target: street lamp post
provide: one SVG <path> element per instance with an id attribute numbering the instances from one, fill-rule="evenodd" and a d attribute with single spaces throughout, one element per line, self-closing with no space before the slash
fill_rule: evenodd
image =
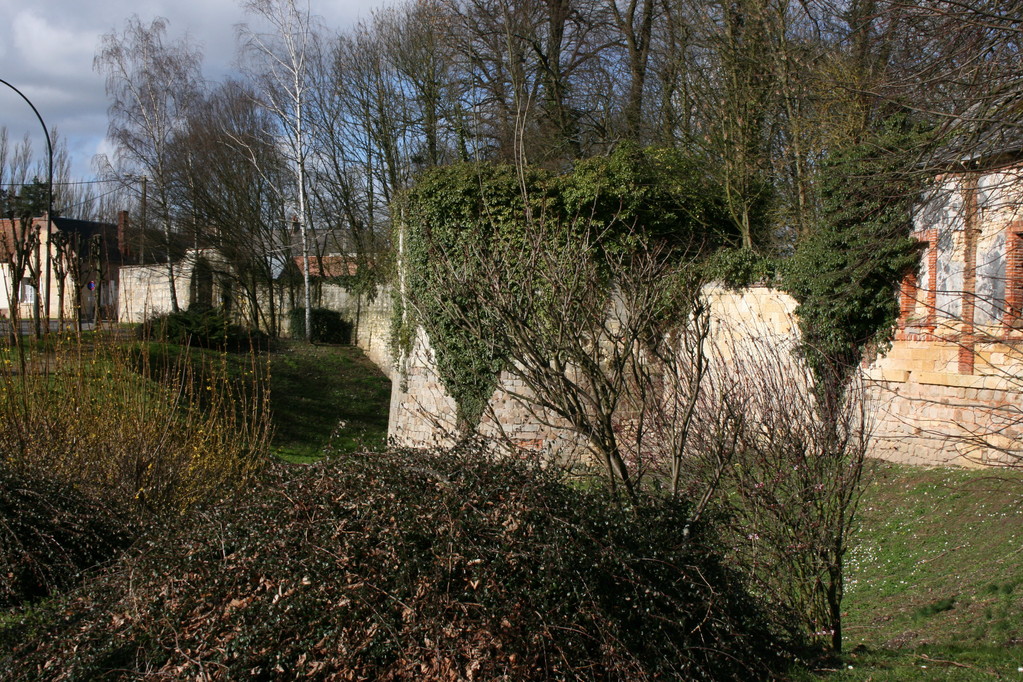
<path id="1" fill-rule="evenodd" d="M 31 108 L 43 129 L 47 147 L 48 158 L 47 175 L 47 186 L 48 194 L 46 235 L 47 239 L 46 256 L 46 267 L 45 284 L 46 288 L 45 303 L 45 313 L 47 320 L 47 333 L 49 329 L 50 302 L 51 292 L 51 246 L 50 241 L 52 237 L 53 182 L 53 152 L 51 139 L 45 122 L 34 104 L 16 87 L 7 81 L 0 78 L 0 84 L 6 85 L 21 97 Z"/>

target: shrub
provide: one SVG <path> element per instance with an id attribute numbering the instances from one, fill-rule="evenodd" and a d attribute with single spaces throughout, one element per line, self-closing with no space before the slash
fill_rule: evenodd
<path id="1" fill-rule="evenodd" d="M 681 531 L 690 507 L 663 499 L 650 499 L 634 509 L 622 509 L 604 488 L 571 488 L 538 468 L 467 452 L 351 456 L 308 468 L 300 475 L 280 470 L 242 502 L 224 505 L 195 524 L 158 538 L 69 599 L 23 617 L 0 633 L 0 666 L 13 679 L 31 679 L 41 670 L 60 670 L 77 679 L 100 677 L 114 669 L 123 677 L 151 676 L 228 678 L 288 676 L 347 679 L 736 679 L 764 676 L 784 662 L 791 645 L 712 548 L 711 528 L 697 524 L 686 539 Z"/>
<path id="2" fill-rule="evenodd" d="M 54 353 L 25 354 L 16 367 L 9 359 L 0 363 L 0 462 L 19 472 L 44 471 L 46 475 L 95 497 L 125 501 L 136 519 L 180 512 L 245 484 L 265 462 L 270 432 L 265 391 L 228 379 L 224 364 L 194 370 L 184 359 L 153 368 L 144 349 L 127 351 L 109 344 L 60 346 Z"/>
<path id="3" fill-rule="evenodd" d="M 899 312 L 897 291 L 902 278 L 919 265 L 919 242 L 909 236 L 912 228 L 911 209 L 922 193 L 921 174 L 916 163 L 906 164 L 927 138 L 926 132 L 900 114 L 883 121 L 879 128 L 856 145 L 835 151 L 821 167 L 822 220 L 815 230 L 798 244 L 794 253 L 784 264 L 782 286 L 799 302 L 795 312 L 801 332 L 802 352 L 818 380 L 819 390 L 834 391 L 847 380 L 868 347 L 888 348 Z"/>
<path id="4" fill-rule="evenodd" d="M 265 347 L 268 337 L 264 332 L 253 330 L 231 323 L 223 311 L 215 308 L 192 306 L 188 310 L 158 315 L 148 319 L 138 327 L 137 332 L 139 339 L 161 341 L 183 345 L 189 345 L 235 351 L 244 351 L 254 347 Z"/>
<path id="5" fill-rule="evenodd" d="M 312 341 L 318 343 L 327 343 L 348 345 L 352 343 L 352 337 L 353 327 L 352 323 L 342 318 L 341 314 L 336 311 L 320 308 L 311 308 Z M 291 334 L 293 338 L 305 338 L 305 307 L 291 309 L 289 316 Z"/>
<path id="6" fill-rule="evenodd" d="M 105 502 L 53 477 L 26 471 L 17 471 L 0 459 L 0 607 L 8 607 L 61 590 L 74 583 L 83 570 L 110 559 L 129 542 L 130 535 L 127 517 L 114 501 Z"/>

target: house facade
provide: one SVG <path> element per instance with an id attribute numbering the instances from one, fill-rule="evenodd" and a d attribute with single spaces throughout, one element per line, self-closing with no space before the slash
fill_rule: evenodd
<path id="1" fill-rule="evenodd" d="M 120 248 L 128 214 L 122 211 L 116 224 L 54 217 L 51 221 L 45 215 L 28 220 L 0 219 L 0 316 L 9 319 L 15 316 L 25 320 L 36 317 L 53 320 L 71 320 L 79 313 L 83 321 L 116 320 L 120 270 L 126 259 Z"/>
<path id="2" fill-rule="evenodd" d="M 901 284 L 900 315 L 892 347 L 865 369 L 884 409 L 879 414 L 875 438 L 880 455 L 922 464 L 1017 464 L 1023 462 L 1023 165 L 1014 160 L 968 168 L 940 177 L 914 213 L 914 235 L 921 247 L 920 268 Z"/>

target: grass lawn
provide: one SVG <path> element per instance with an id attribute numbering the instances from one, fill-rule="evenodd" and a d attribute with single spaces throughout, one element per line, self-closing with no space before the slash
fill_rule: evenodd
<path id="1" fill-rule="evenodd" d="M 1023 472 L 937 468 L 923 469 L 887 464 L 874 465 L 860 508 L 860 528 L 848 560 L 845 632 L 845 659 L 826 680 L 960 680 L 1023 679 Z"/>
<path id="2" fill-rule="evenodd" d="M 271 357 L 271 406 L 275 428 L 273 447 L 278 456 L 291 462 L 309 462 L 317 460 L 328 452 L 353 452 L 357 450 L 380 450 L 385 446 L 391 384 L 378 368 L 355 346 L 307 345 L 299 342 L 281 341 Z"/>
<path id="3" fill-rule="evenodd" d="M 274 430 L 272 449 L 277 456 L 294 463 L 311 463 L 330 453 L 383 449 L 385 445 L 390 395 L 390 381 L 356 346 L 310 345 L 298 341 L 278 340 L 269 356 L 269 368 L 265 356 L 254 357 L 245 353 L 224 353 L 198 348 L 184 348 L 171 344 L 149 344 L 148 349 L 151 364 L 156 367 L 172 364 L 186 355 L 195 369 L 203 373 L 205 367 L 224 367 L 228 376 L 245 384 L 254 373 L 262 375 L 270 371 L 270 405 Z"/>

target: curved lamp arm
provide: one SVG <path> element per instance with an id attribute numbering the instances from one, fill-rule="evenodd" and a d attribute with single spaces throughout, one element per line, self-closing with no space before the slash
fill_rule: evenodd
<path id="1" fill-rule="evenodd" d="M 0 79 L 0 83 L 7 86 L 21 97 L 30 107 L 37 118 L 43 129 L 47 146 L 48 158 L 47 181 L 48 196 L 47 213 L 47 241 L 49 242 L 52 230 L 53 188 L 53 152 L 51 139 L 45 122 L 35 106 L 28 97 L 17 88 L 6 80 Z M 49 318 L 50 292 L 50 250 L 48 246 L 47 250 L 46 295 L 46 317 Z M 46 328 L 49 330 L 49 320 Z"/>

